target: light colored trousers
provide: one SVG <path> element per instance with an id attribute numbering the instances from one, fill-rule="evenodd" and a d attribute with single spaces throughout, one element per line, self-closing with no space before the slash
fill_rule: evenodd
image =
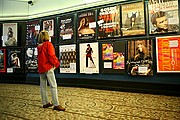
<path id="1" fill-rule="evenodd" d="M 58 106 L 59 104 L 58 98 L 57 85 L 55 76 L 54 72 L 54 68 L 53 68 L 48 71 L 44 73 L 40 74 L 40 88 L 41 92 L 42 104 L 44 105 L 48 103 L 49 103 L 48 97 L 47 94 L 47 80 L 48 82 L 49 83 L 52 96 L 52 101 L 54 105 L 54 106 Z"/>

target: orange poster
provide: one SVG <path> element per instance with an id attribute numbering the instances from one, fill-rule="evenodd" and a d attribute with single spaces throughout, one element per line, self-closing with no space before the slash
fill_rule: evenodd
<path id="1" fill-rule="evenodd" d="M 157 54 L 156 52 L 157 58 L 157 72 L 162 73 L 164 72 L 165 73 L 169 72 L 174 73 L 180 72 L 180 36 L 167 36 L 165 37 L 157 37 L 156 40 L 156 50 Z"/>

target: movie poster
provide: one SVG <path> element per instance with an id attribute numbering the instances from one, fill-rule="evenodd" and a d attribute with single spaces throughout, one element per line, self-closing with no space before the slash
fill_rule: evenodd
<path id="1" fill-rule="evenodd" d="M 98 12 L 98 39 L 105 38 L 113 37 L 117 37 L 121 36 L 120 27 L 120 7 L 121 6 L 117 5 L 115 6 L 100 8 Z"/>
<path id="2" fill-rule="evenodd" d="M 38 72 L 38 60 L 37 55 L 38 57 L 38 52 L 37 47 L 29 47 L 31 46 L 27 47 L 25 53 L 26 51 L 25 56 L 26 73 L 27 72 L 34 72 L 32 73 L 37 72 Z"/>
<path id="3" fill-rule="evenodd" d="M 70 41 L 71 42 L 73 40 L 74 36 L 74 15 L 63 15 L 65 16 L 61 16 L 59 20 L 60 24 L 59 28 L 60 30 L 60 38 L 61 42 L 65 42 Z"/>
<path id="4" fill-rule="evenodd" d="M 26 41 L 26 45 L 36 45 L 38 42 L 37 38 L 38 39 L 37 37 L 40 31 L 40 23 L 37 19 L 37 21 L 29 21 L 27 22 L 27 26 L 26 30 L 27 28 Z"/>
<path id="5" fill-rule="evenodd" d="M 70 45 L 60 45 L 59 47 L 59 51 L 60 67 L 60 73 L 76 73 L 76 45 L 74 44 Z"/>
<path id="6" fill-rule="evenodd" d="M 160 73 L 179 73 L 180 71 L 180 36 L 167 36 L 163 37 L 157 37 L 156 40 L 156 47 L 157 63 L 157 72 Z"/>
<path id="7" fill-rule="evenodd" d="M 24 66 L 23 62 L 24 64 L 24 58 L 23 60 L 24 56 L 23 51 L 25 51 L 21 48 L 7 48 L 7 56 L 8 54 L 7 63 L 7 73 L 24 73 Z"/>
<path id="8" fill-rule="evenodd" d="M 0 48 L 0 73 L 5 73 L 6 71 L 6 49 L 4 48 Z"/>
<path id="9" fill-rule="evenodd" d="M 123 36 L 138 35 L 146 34 L 145 33 L 145 28 L 144 11 L 144 3 L 142 2 L 136 2 L 138 3 L 134 3 L 126 4 L 122 5 L 122 28 L 121 28 Z"/>
<path id="10" fill-rule="evenodd" d="M 153 75 L 153 51 L 152 40 L 132 40 L 128 41 L 128 55 L 127 68 L 128 66 L 127 70 L 129 75 L 134 75 L 134 76 L 138 75 L 151 76 Z"/>
<path id="11" fill-rule="evenodd" d="M 17 33 L 17 23 L 3 23 L 3 34 L 2 38 L 3 42 L 3 46 L 18 46 Z"/>
<path id="12" fill-rule="evenodd" d="M 79 46 L 79 52 L 80 68 L 80 73 L 91 74 L 95 73 L 99 73 L 99 53 L 98 42 L 93 42 L 95 43 L 80 43 Z"/>
<path id="13" fill-rule="evenodd" d="M 149 28 L 150 34 L 158 34 L 162 33 L 177 32 L 179 31 L 179 15 L 178 10 L 179 6 L 178 4 L 178 0 L 149 0 L 148 8 L 149 14 Z"/>
<path id="14" fill-rule="evenodd" d="M 49 19 L 51 20 L 44 20 L 43 23 L 43 30 L 46 30 L 49 34 L 50 37 L 54 37 L 54 19 Z"/>
<path id="15" fill-rule="evenodd" d="M 96 26 L 95 15 L 95 11 L 91 10 L 92 11 L 87 11 L 79 13 L 78 14 L 78 26 L 77 24 L 78 28 L 77 27 L 78 34 L 78 38 L 79 40 L 83 40 L 94 39 L 96 34 Z"/>
<path id="16" fill-rule="evenodd" d="M 113 42 L 109 43 L 103 43 L 102 46 L 102 57 L 103 69 L 103 73 L 125 73 L 125 42 Z"/>

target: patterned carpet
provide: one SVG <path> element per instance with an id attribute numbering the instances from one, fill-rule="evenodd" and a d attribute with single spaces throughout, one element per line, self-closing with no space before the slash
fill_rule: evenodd
<path id="1" fill-rule="evenodd" d="M 59 98 L 61 105 L 66 108 L 66 111 L 64 112 L 53 111 L 51 107 L 46 109 L 42 108 L 40 94 L 40 87 L 37 85 L 12 84 L 11 84 L 0 84 L 0 120 L 165 120 L 180 120 L 180 97 L 157 95 L 133 93 L 124 92 L 101 90 L 83 88 L 63 87 L 58 86 Z M 50 90 L 48 86 L 49 99 L 50 97 Z"/>

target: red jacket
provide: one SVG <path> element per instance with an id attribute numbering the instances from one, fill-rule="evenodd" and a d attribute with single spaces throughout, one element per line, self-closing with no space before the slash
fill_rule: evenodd
<path id="1" fill-rule="evenodd" d="M 54 47 L 52 43 L 48 41 L 45 42 L 39 45 L 38 45 L 37 49 L 38 47 L 38 69 L 39 73 L 47 72 L 49 70 L 54 67 L 58 68 L 57 67 L 61 64 L 60 63 L 57 57 L 56 56 Z"/>

